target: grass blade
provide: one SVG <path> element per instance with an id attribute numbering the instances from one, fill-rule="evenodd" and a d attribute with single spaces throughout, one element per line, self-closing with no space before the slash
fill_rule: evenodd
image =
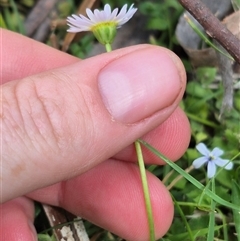
<path id="1" fill-rule="evenodd" d="M 231 208 L 239 212 L 240 212 L 240 206 L 229 202 L 223 199 L 214 193 L 210 190 L 209 189 L 205 189 L 204 185 L 202 184 L 197 180 L 189 174 L 184 171 L 183 169 L 173 162 L 160 153 L 160 152 L 153 147 L 151 145 L 144 141 L 139 139 L 138 141 L 140 142 L 151 151 L 160 158 L 164 161 L 176 171 L 183 176 L 196 187 L 201 190 L 207 195 L 218 203 L 229 208 Z"/>
<path id="2" fill-rule="evenodd" d="M 238 184 L 235 180 L 232 180 L 232 194 L 231 199 L 232 197 L 232 203 L 237 205 L 240 206 L 240 186 Z M 233 210 L 233 217 L 235 225 L 235 227 L 237 235 L 238 241 L 240 241 L 240 212 L 236 210 Z"/>

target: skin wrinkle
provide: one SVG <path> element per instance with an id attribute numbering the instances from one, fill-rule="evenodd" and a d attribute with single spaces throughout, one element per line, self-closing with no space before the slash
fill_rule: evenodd
<path id="1" fill-rule="evenodd" d="M 76 135 L 82 135 L 82 131 L 83 129 L 85 134 L 82 136 L 86 136 L 89 135 L 91 140 L 96 140 L 95 133 L 98 133 L 93 123 L 94 123 L 94 118 L 92 113 L 89 108 L 85 108 L 84 113 L 80 107 L 79 109 L 79 113 L 77 113 L 77 116 L 88 116 L 85 118 L 81 118 L 83 121 L 84 119 L 83 126 L 80 127 L 82 128 L 78 128 L 77 132 L 73 133 Z M 83 102 L 83 106 L 87 106 L 85 107 L 92 106 L 93 108 L 93 102 L 94 104 L 92 97 L 92 91 L 90 87 L 86 85 L 82 86 L 81 87 L 77 85 L 79 87 L 77 93 L 80 93 L 81 99 Z M 72 91 L 73 95 L 77 102 L 78 97 L 74 95 L 76 91 Z M 91 149 L 88 145 L 87 147 L 86 144 L 88 144 L 88 142 L 85 142 L 84 148 Z"/>
<path id="2" fill-rule="evenodd" d="M 10 98 L 4 96 L 4 94 L 3 92 L 2 100 L 3 116 L 2 114 L 3 122 L 1 123 L 5 123 L 5 127 L 10 126 L 8 129 L 8 133 L 18 134 L 19 138 L 22 138 L 22 135 L 23 133 L 21 124 L 18 124 L 23 122 L 23 119 L 21 115 L 20 116 L 20 112 L 19 103 L 15 100 L 17 100 L 16 95 L 16 91 L 14 90 L 10 93 L 13 93 L 14 96 L 10 96 Z M 17 110 L 16 112 L 12 111 L 14 112 L 9 111 L 11 106 L 12 106 L 14 105 L 14 109 L 18 109 Z M 15 118 L 12 114 L 13 113 L 18 113 L 19 115 Z M 8 122 L 7 119 L 9 119 L 10 120 Z M 13 139 L 15 138 L 13 135 Z M 5 94 L 7 92 L 6 90 Z M 11 131 L 14 130 L 16 131 Z M 12 103 L 14 102 L 14 104 Z M 5 115 L 4 113 L 5 111 Z M 18 119 L 16 120 L 14 119 Z M 20 131 L 20 135 L 19 133 Z M 9 115 L 9 118 L 8 117 Z M 9 124 L 11 125 L 8 125 Z M 12 127 L 14 128 L 11 128 Z"/>
<path id="3" fill-rule="evenodd" d="M 77 118 L 79 116 L 88 115 L 87 119 L 89 123 L 83 122 L 78 122 L 82 124 L 79 126 L 78 124 L 69 126 L 68 124 L 64 124 L 63 122 L 72 123 L 72 122 L 77 123 L 77 120 L 72 121 L 68 120 L 68 115 L 66 119 L 63 117 L 67 115 L 67 110 L 64 110 L 64 103 L 68 101 L 63 100 L 61 104 L 56 104 L 57 108 L 60 112 L 58 120 L 63 120 L 59 123 L 60 125 L 56 131 L 56 124 L 51 123 L 52 128 L 55 130 L 54 135 L 57 140 L 58 148 L 61 154 L 61 158 L 65 157 L 69 158 L 69 155 L 65 156 L 65 152 L 67 153 L 69 149 L 74 148 L 77 152 L 79 148 L 89 149 L 93 149 L 85 144 L 93 144 L 91 143 L 82 141 L 81 143 L 74 143 L 75 140 L 79 140 L 79 136 L 82 136 L 81 140 L 85 140 L 84 136 L 91 136 L 91 140 L 97 139 L 93 134 L 95 129 L 93 123 L 93 118 L 91 112 L 86 108 L 83 113 L 81 108 L 77 106 L 80 98 L 83 103 L 83 105 L 87 107 L 91 104 L 88 99 L 93 99 L 91 98 L 86 98 L 92 96 L 92 94 L 86 95 L 86 93 L 92 91 L 86 84 L 86 88 L 83 88 L 84 86 L 79 87 L 76 92 L 76 83 L 72 84 L 71 80 L 71 76 L 65 74 L 65 72 L 61 72 L 57 74 L 54 73 L 54 71 L 51 71 L 51 75 L 55 78 L 58 83 L 58 87 L 55 91 L 62 96 L 61 93 L 64 90 L 67 94 L 64 96 L 69 96 L 67 99 L 72 98 L 71 102 L 76 106 L 76 112 L 74 116 Z M 53 115 L 55 113 L 49 112 L 48 108 L 49 102 L 48 96 L 45 97 L 39 96 L 45 107 L 45 112 L 48 113 L 49 118 L 51 119 L 50 114 Z M 82 165 L 72 171 L 71 175 L 72 174 L 76 175 L 85 165 Z M 75 129 L 73 130 L 65 129 L 67 127 Z M 66 139 L 66 132 L 70 135 Z M 90 166 L 89 162 L 86 166 Z M 59 86 L 61 81 L 62 85 Z M 46 101 L 47 105 L 44 104 Z M 66 127 L 61 128 L 61 126 Z M 77 96 L 74 94 L 77 93 Z M 91 133 L 88 131 L 91 130 Z M 37 87 L 38 93 L 39 91 Z"/>
<path id="4" fill-rule="evenodd" d="M 52 125 L 51 121 L 48 114 L 47 113 L 44 103 L 44 100 L 43 102 L 38 94 L 37 88 L 35 82 L 33 82 L 34 84 L 34 92 L 36 96 L 36 99 L 40 101 L 39 102 L 42 107 L 41 114 L 41 118 L 43 115 L 46 117 L 42 122 L 47 123 L 49 127 L 47 132 L 50 133 L 50 132 L 53 133 L 53 135 L 51 135 L 51 139 L 55 139 L 55 140 L 57 144 L 57 140 L 54 134 L 54 133 L 54 129 Z M 45 132 L 41 130 L 41 125 L 38 120 L 35 119 L 37 118 L 32 115 L 32 119 L 36 127 L 39 132 L 40 135 L 46 144 L 50 146 L 50 142 L 48 140 L 50 139 L 49 136 L 45 136 L 44 133 Z M 30 100 L 30 105 L 32 110 L 36 108 L 35 107 L 34 104 L 33 106 Z M 52 150 L 54 150 L 55 146 L 54 147 L 53 145 Z M 43 114 L 47 114 L 45 115 Z M 43 145 L 42 147 L 44 147 Z"/>
<path id="5" fill-rule="evenodd" d="M 28 81 L 27 83 L 31 83 L 30 87 L 26 92 L 26 84 L 23 83 L 23 86 L 21 86 L 21 82 L 17 83 L 18 90 L 16 89 L 19 93 L 16 95 L 17 101 L 21 107 L 19 109 L 21 115 L 23 119 L 23 125 L 25 129 L 24 133 L 28 135 L 28 141 L 30 142 L 26 143 L 28 150 L 32 145 L 36 151 L 44 156 L 48 156 L 48 152 L 47 148 L 43 148 L 46 146 L 51 148 L 51 150 L 55 150 L 56 146 L 54 143 L 54 138 L 55 136 L 53 132 L 53 128 L 51 124 L 51 121 L 48 114 L 44 114 L 46 113 L 43 102 L 39 96 L 38 97 L 37 89 L 34 78 L 30 77 L 32 80 L 32 82 Z M 39 126 L 40 124 L 38 119 L 42 118 L 44 119 L 41 121 L 42 131 Z M 27 98 L 23 98 L 24 94 L 27 94 Z M 51 144 L 46 140 L 53 140 Z M 24 123 L 30 123 L 29 127 Z M 44 131 L 48 136 L 44 136 Z M 41 143 L 43 139 L 43 145 Z M 26 108 L 26 103 L 28 108 Z M 48 137 L 50 133 L 50 138 Z"/>
<path id="6" fill-rule="evenodd" d="M 90 136 L 91 141 L 96 139 L 94 132 L 95 133 L 97 133 L 93 124 L 94 122 L 94 118 L 89 108 L 85 108 L 83 113 L 82 108 L 78 107 L 75 114 L 76 119 L 80 118 L 85 122 L 80 122 L 82 126 L 76 125 L 75 125 L 74 129 L 71 133 L 74 135 L 68 139 L 69 145 L 71 145 L 74 140 L 78 138 L 78 136 L 82 136 L 83 141 L 85 136 Z M 83 102 L 83 106 L 87 107 L 89 106 L 93 106 L 93 100 L 92 96 L 93 96 L 91 88 L 87 85 L 82 85 L 81 88 L 77 85 L 72 85 L 71 80 L 71 76 L 65 75 L 64 73 L 64 77 L 68 77 L 69 81 L 64 81 L 68 86 L 70 91 L 70 95 L 68 93 L 68 96 L 73 96 L 73 102 L 77 105 L 79 102 L 79 98 Z M 92 144 L 87 142 L 83 142 L 79 145 L 77 145 L 77 149 L 78 148 L 92 149 L 90 147 L 85 144 Z M 75 86 L 79 87 L 77 91 L 76 90 Z M 88 116 L 84 118 L 81 117 L 84 116 Z M 80 170 L 74 170 L 75 171 L 73 172 L 78 171 Z M 88 122 L 86 122 L 87 119 Z"/>
<path id="7" fill-rule="evenodd" d="M 62 148 L 61 142 L 63 142 L 59 140 L 65 139 L 61 137 L 64 136 L 64 133 L 60 134 L 61 130 L 62 130 L 61 126 L 64 125 L 60 121 L 58 129 L 57 126 L 54 120 L 61 120 L 64 115 L 65 111 L 64 105 L 64 101 L 62 98 L 60 99 L 61 95 L 59 95 L 57 101 L 55 101 L 55 99 L 48 97 L 49 93 L 44 89 L 39 90 L 39 85 L 41 85 L 41 81 L 35 80 L 36 88 L 36 93 L 38 98 L 42 104 L 44 112 L 50 124 L 53 135 L 57 148 L 59 152 Z M 59 83 L 56 82 L 62 81 L 60 80 L 58 75 L 57 75 L 52 71 L 51 70 L 48 74 L 51 78 L 51 83 L 55 82 L 53 83 L 55 84 L 51 84 L 51 88 L 49 91 L 58 93 L 58 88 Z M 41 74 L 40 79 L 42 76 Z M 56 96 L 55 94 L 52 95 Z"/>
<path id="8" fill-rule="evenodd" d="M 28 94 L 32 95 L 31 91 L 32 92 L 35 92 L 34 82 L 26 81 L 23 80 L 22 82 L 17 82 L 15 85 L 14 91 L 15 93 L 15 99 L 18 106 L 18 113 L 20 114 L 22 122 L 21 121 L 21 125 L 23 128 L 23 133 L 25 137 L 27 133 L 28 139 L 32 143 L 33 141 L 31 135 L 32 137 L 35 133 L 36 135 L 35 131 L 39 132 L 38 128 L 34 128 L 34 133 L 30 134 L 29 130 L 33 129 L 31 125 L 26 126 L 26 123 L 30 123 L 30 121 L 23 121 L 27 119 L 26 118 L 30 117 L 31 123 L 31 124 L 35 124 L 34 123 L 32 116 L 32 105 L 31 101 L 33 101 L 32 98 L 28 99 L 29 98 L 25 98 L 25 94 L 30 95 Z"/>
<path id="9" fill-rule="evenodd" d="M 77 115 L 88 116 L 82 119 L 84 122 L 82 126 L 78 130 L 73 132 L 76 135 L 85 136 L 89 136 L 92 142 L 83 142 L 77 145 L 77 148 L 82 148 L 86 149 L 91 150 L 95 149 L 95 144 L 100 138 L 98 137 L 99 129 L 97 131 L 94 119 L 102 118 L 101 115 L 101 111 L 98 104 L 99 98 L 95 95 L 98 94 L 98 90 L 93 89 L 85 80 L 83 77 L 82 81 L 80 86 L 78 81 L 73 84 L 71 80 L 75 78 L 65 74 L 65 72 L 61 72 L 64 77 L 60 79 L 69 78 L 69 81 L 65 81 L 68 85 L 71 92 L 71 96 L 75 97 L 73 103 L 79 103 L 79 99 L 84 103 L 80 106 L 85 106 L 84 114 L 80 108 L 77 109 L 81 111 Z M 95 159 L 89 159 L 89 161 L 82 164 L 82 166 L 74 170 L 74 173 L 92 166 L 92 164 L 96 161 L 96 157 Z M 98 72 L 94 74 L 94 79 L 97 79 Z M 99 159 L 102 154 L 102 150 L 99 150 Z M 79 87 L 77 92 L 73 85 Z M 87 69 L 86 74 L 82 73 L 83 76 L 87 76 Z M 83 130 L 85 134 L 82 134 Z M 78 96 L 75 95 L 76 92 Z M 106 111 L 107 115 L 109 113 Z M 80 138 L 83 140 L 85 138 Z M 91 106 L 91 108 L 87 107 Z M 86 120 L 89 122 L 84 121 Z"/>
<path id="10" fill-rule="evenodd" d="M 22 144 L 26 146 L 26 149 L 32 148 L 31 147 L 33 143 L 30 140 L 31 144 L 31 146 L 29 142 L 27 144 L 22 138 L 23 135 L 25 140 L 26 135 L 29 132 L 26 132 L 26 127 L 23 120 L 24 119 L 23 114 L 23 112 L 21 106 L 21 101 L 19 101 L 19 95 L 21 98 L 21 94 L 18 93 L 22 91 L 18 89 L 20 88 L 18 83 L 13 86 L 13 88 L 14 98 L 11 98 L 16 104 L 18 116 L 19 116 L 21 120 L 20 123 L 22 122 L 24 124 L 20 125 L 18 123 L 13 116 L 12 119 L 11 117 L 12 123 L 10 123 L 9 119 L 7 122 L 7 117 L 6 115 L 5 122 L 8 127 L 9 125 L 9 130 L 13 129 L 17 130 L 14 127 L 14 123 L 19 127 L 21 127 L 17 129 L 21 130 L 24 129 L 20 135 L 18 130 L 12 133 L 18 133 L 18 139 L 13 136 L 12 137 L 12 141 L 18 141 Z M 12 162 L 12 167 L 10 167 L 10 171 L 14 177 L 21 177 L 21 173 L 26 172 L 26 168 L 27 166 L 25 161 L 29 159 L 28 155 L 24 158 L 25 160 L 21 162 L 20 163 L 19 159 Z M 16 153 L 17 158 L 19 158 L 19 157 L 15 149 L 14 149 L 9 153 Z M 4 145 L 9 148 L 12 144 L 8 145 Z M 30 135 L 28 135 L 28 139 L 31 140 Z M 11 139 L 7 142 L 11 143 Z M 12 155 L 11 158 L 12 160 Z"/>
<path id="11" fill-rule="evenodd" d="M 15 142 L 15 141 L 20 139 L 20 143 L 26 144 L 23 141 L 24 136 L 24 132 L 21 124 L 18 123 L 24 122 L 23 121 L 22 116 L 20 112 L 20 108 L 19 104 L 17 100 L 16 89 L 14 85 L 9 88 L 13 88 L 14 91 L 10 92 L 14 95 L 15 98 L 9 98 L 3 95 L 3 111 L 7 111 L 2 116 L 2 126 L 4 126 L 5 127 L 7 132 L 12 134 L 4 135 L 6 141 L 5 142 L 3 141 L 5 149 L 5 150 L 10 149 L 12 150 L 7 151 L 3 151 L 3 155 L 6 159 L 7 160 L 13 159 L 13 156 L 10 157 L 5 154 L 4 153 L 11 153 L 11 155 L 17 151 L 16 149 L 11 149 L 12 144 L 7 145 L 6 143 L 10 143 Z M 20 165 L 18 160 L 15 159 L 10 167 L 9 170 L 13 175 L 15 177 L 19 176 L 26 168 L 26 163 L 22 161 L 21 165 Z M 15 120 L 14 116 L 11 115 L 11 113 L 17 113 L 15 112 L 8 111 L 10 110 L 10 106 L 12 106 L 9 102 L 9 101 L 13 102 L 14 100 L 14 107 L 12 108 L 17 108 L 17 112 L 18 114 L 17 119 L 20 119 L 20 121 Z M 7 169 L 4 174 L 6 175 L 10 175 L 10 173 L 6 173 Z M 16 136 L 17 133 L 17 138 Z"/>

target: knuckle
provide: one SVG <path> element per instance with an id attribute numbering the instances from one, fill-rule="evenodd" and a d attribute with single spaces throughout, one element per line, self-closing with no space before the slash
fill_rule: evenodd
<path id="1" fill-rule="evenodd" d="M 84 91 L 69 84 L 69 77 L 65 75 L 57 75 L 51 71 L 46 79 L 38 77 L 30 79 L 23 80 L 19 82 L 11 83 L 4 91 L 2 100 L 3 104 L 2 112 L 0 116 L 3 122 L 3 127 L 6 133 L 5 138 L 6 143 L 16 151 L 25 148 L 31 151 L 31 155 L 36 155 L 36 152 L 47 158 L 51 158 L 58 156 L 60 160 L 67 157 L 70 158 L 69 153 L 75 154 L 81 148 L 88 148 L 89 143 L 85 141 L 87 135 L 90 140 L 94 140 L 94 125 L 91 110 L 88 108 L 89 104 L 89 95 Z M 51 82 L 46 80 L 51 78 Z"/>

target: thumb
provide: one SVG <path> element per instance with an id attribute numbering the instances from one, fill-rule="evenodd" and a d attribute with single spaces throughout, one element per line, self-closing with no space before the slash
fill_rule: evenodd
<path id="1" fill-rule="evenodd" d="M 146 45 L 142 45 L 116 51 L 81 61 L 63 68 L 56 69 L 16 81 L 11 81 L 3 86 L 2 110 L 3 144 L 3 166 L 2 181 L 3 185 L 2 196 L 4 201 L 54 183 L 71 178 L 84 172 L 115 154 L 138 138 L 152 129 L 167 119 L 177 106 L 183 94 L 185 83 L 185 73 L 182 65 L 174 54 L 163 48 Z"/>

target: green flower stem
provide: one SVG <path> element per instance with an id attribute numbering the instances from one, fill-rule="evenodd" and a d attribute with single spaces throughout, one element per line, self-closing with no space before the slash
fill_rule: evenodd
<path id="1" fill-rule="evenodd" d="M 176 208 L 177 209 L 179 213 L 186 228 L 189 235 L 190 240 L 193 241 L 194 241 L 194 239 L 192 231 L 184 213 L 182 209 L 172 194 L 171 196 L 172 198 Z"/>
<path id="2" fill-rule="evenodd" d="M 155 241 L 155 233 L 153 217 L 149 191 L 146 174 L 146 171 L 143 158 L 140 142 L 139 141 L 135 141 L 135 147 L 137 155 L 140 172 L 142 182 L 144 198 L 148 221 L 149 229 L 149 233 L 150 241 Z M 111 44 L 107 43 L 105 46 L 107 52 L 111 52 L 112 50 Z"/>
<path id="3" fill-rule="evenodd" d="M 215 229 L 214 231 L 215 223 L 215 208 L 216 204 L 214 200 L 212 198 L 211 200 L 211 208 L 209 222 L 209 227 L 208 225 L 209 229 L 208 230 L 207 241 L 211 241 L 214 240 L 214 233 Z M 212 181 L 212 191 L 215 195 L 215 180 L 213 176 Z"/>
<path id="4" fill-rule="evenodd" d="M 212 122 L 201 118 L 195 115 L 185 112 L 186 114 L 189 118 L 190 119 L 191 119 L 205 125 L 215 128 L 219 128 L 219 126 Z"/>
<path id="5" fill-rule="evenodd" d="M 145 167 L 142 153 L 141 146 L 139 141 L 135 141 L 135 147 L 137 155 L 140 172 L 142 183 L 144 195 L 145 203 L 147 214 L 148 221 L 150 234 L 150 239 L 151 241 L 155 241 L 155 236 L 154 223 L 153 218 L 152 209 L 149 191 L 147 180 Z"/>
<path id="6" fill-rule="evenodd" d="M 105 47 L 107 52 L 111 52 L 112 50 L 111 44 L 107 43 L 106 45 L 105 43 Z"/>

